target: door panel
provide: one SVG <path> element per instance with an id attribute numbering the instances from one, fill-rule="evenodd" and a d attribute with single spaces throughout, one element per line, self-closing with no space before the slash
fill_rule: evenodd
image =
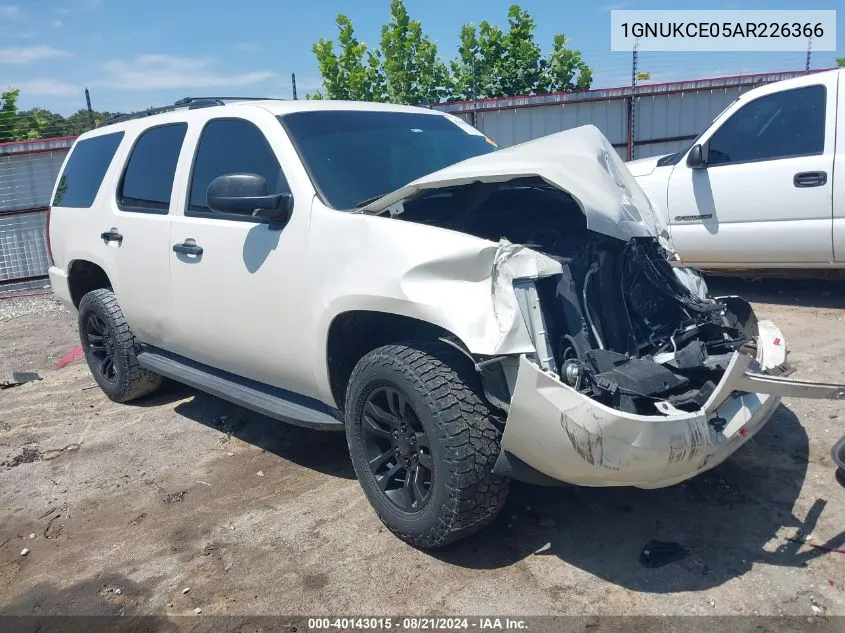
<path id="1" fill-rule="evenodd" d="M 291 258 L 291 244 L 300 226 L 292 221 L 283 229 L 271 229 L 268 224 L 198 217 L 179 217 L 174 219 L 169 248 L 170 252 L 175 315 L 179 328 L 165 348 L 194 360 L 248 378 L 306 395 L 313 395 L 314 387 L 312 375 L 301 370 L 304 359 L 313 357 L 303 351 L 309 349 L 313 342 L 303 340 L 298 324 L 306 317 L 303 303 L 297 300 L 299 276 L 291 273 L 299 269 L 300 263 Z M 181 245 L 191 238 L 202 251 L 200 255 L 173 252 L 173 245 Z"/>
<path id="2" fill-rule="evenodd" d="M 708 155 L 706 168 L 692 169 L 682 159 L 670 176 L 667 196 L 672 238 L 684 262 L 691 264 L 770 266 L 827 263 L 832 261 L 832 186 L 836 85 L 834 75 L 828 76 L 802 78 L 805 85 L 778 91 L 773 84 L 768 92 L 749 101 L 742 101 L 701 139 Z"/>
<path id="3" fill-rule="evenodd" d="M 291 192 L 277 156 L 261 128 L 243 118 L 211 118 L 199 134 L 184 205 L 185 215 L 174 217 L 167 250 L 171 264 L 171 285 L 174 293 L 173 308 L 176 330 L 162 348 L 240 376 L 309 396 L 316 395 L 313 375 L 305 360 L 313 357 L 313 341 L 303 338 L 303 323 L 312 318 L 301 289 L 308 275 L 301 274 L 311 199 L 295 200 L 290 219 L 283 227 L 246 214 L 213 212 L 208 206 L 206 192 L 209 183 L 219 176 L 232 173 L 249 173 L 263 176 L 270 194 Z M 270 135 L 284 135 L 279 122 L 271 118 Z"/>
<path id="4" fill-rule="evenodd" d="M 832 177 L 830 178 L 835 184 L 833 194 L 833 245 L 835 262 L 845 262 L 845 82 L 842 71 L 837 73 L 838 85 L 837 118 L 837 137 Z"/>
<path id="5" fill-rule="evenodd" d="M 140 134 L 134 142 L 124 169 L 117 177 L 108 202 L 112 212 L 95 227 L 108 251 L 110 278 L 121 309 L 131 329 L 142 342 L 158 346 L 171 335 L 172 323 L 169 259 L 168 253 L 174 178 L 187 130 L 186 123 L 172 123 L 147 129 Z"/>

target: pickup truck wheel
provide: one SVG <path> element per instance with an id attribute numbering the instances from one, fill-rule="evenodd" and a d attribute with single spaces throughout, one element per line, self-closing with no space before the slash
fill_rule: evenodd
<path id="1" fill-rule="evenodd" d="M 505 502 L 510 481 L 491 473 L 499 453 L 500 431 L 492 422 L 489 408 L 481 393 L 480 380 L 470 362 L 461 352 L 441 342 L 407 342 L 379 348 L 364 356 L 354 369 L 347 389 L 345 411 L 347 439 L 355 472 L 366 495 L 384 524 L 395 534 L 413 546 L 423 548 L 439 547 L 464 537 L 484 527 L 498 514 Z"/>
<path id="2" fill-rule="evenodd" d="M 161 376 L 141 368 L 137 361 L 137 342 L 124 317 L 113 292 L 108 289 L 96 289 L 84 295 L 79 303 L 79 330 L 82 347 L 90 370 L 95 380 L 102 390 L 111 400 L 124 403 L 149 394 L 158 389 L 163 380 Z"/>

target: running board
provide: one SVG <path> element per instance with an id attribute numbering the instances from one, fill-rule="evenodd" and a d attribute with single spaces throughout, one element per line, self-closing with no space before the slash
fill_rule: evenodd
<path id="1" fill-rule="evenodd" d="M 272 418 L 295 425 L 320 430 L 343 430 L 344 424 L 332 414 L 334 410 L 317 400 L 275 387 L 233 375 L 161 350 L 145 348 L 136 358 L 143 368 Z"/>

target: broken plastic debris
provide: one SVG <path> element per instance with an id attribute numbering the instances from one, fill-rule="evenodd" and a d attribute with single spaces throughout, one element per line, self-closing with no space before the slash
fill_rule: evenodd
<path id="1" fill-rule="evenodd" d="M 0 389 L 5 389 L 15 387 L 29 382 L 42 380 L 42 377 L 36 372 L 13 372 L 12 379 L 6 381 L 0 382 Z"/>
<path id="2" fill-rule="evenodd" d="M 642 565 L 648 568 L 657 568 L 681 559 L 689 554 L 689 550 L 677 543 L 651 540 L 644 547 L 640 556 L 640 561 Z"/>

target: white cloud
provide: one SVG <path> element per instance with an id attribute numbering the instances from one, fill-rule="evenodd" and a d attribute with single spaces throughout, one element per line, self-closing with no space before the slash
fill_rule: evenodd
<path id="1" fill-rule="evenodd" d="M 0 18 L 16 18 L 20 16 L 20 7 L 15 5 L 0 5 Z"/>
<path id="2" fill-rule="evenodd" d="M 62 27 L 63 23 L 59 20 L 53 20 L 50 25 L 52 29 L 57 29 Z"/>
<path id="3" fill-rule="evenodd" d="M 139 56 L 131 60 L 112 59 L 103 64 L 107 76 L 96 83 L 112 88 L 130 90 L 176 89 L 185 88 L 231 87 L 258 84 L 274 77 L 276 73 L 262 70 L 236 74 L 222 74 L 213 70 L 211 60 L 200 58 L 189 58 L 160 54 L 149 54 Z"/>
<path id="4" fill-rule="evenodd" d="M 0 63 L 11 64 L 27 64 L 43 60 L 65 57 L 71 55 L 68 53 L 43 44 L 38 46 L 11 48 L 0 49 Z"/>
<path id="5" fill-rule="evenodd" d="M 260 45 L 254 42 L 239 42 L 234 44 L 234 48 L 239 51 L 251 53 L 255 53 L 261 50 Z"/>
<path id="6" fill-rule="evenodd" d="M 81 100 L 84 88 L 58 79 L 50 78 L 40 78 L 17 82 L 12 82 L 13 87 L 20 88 L 22 94 L 28 97 L 35 95 L 40 96 L 62 96 L 79 95 Z"/>

